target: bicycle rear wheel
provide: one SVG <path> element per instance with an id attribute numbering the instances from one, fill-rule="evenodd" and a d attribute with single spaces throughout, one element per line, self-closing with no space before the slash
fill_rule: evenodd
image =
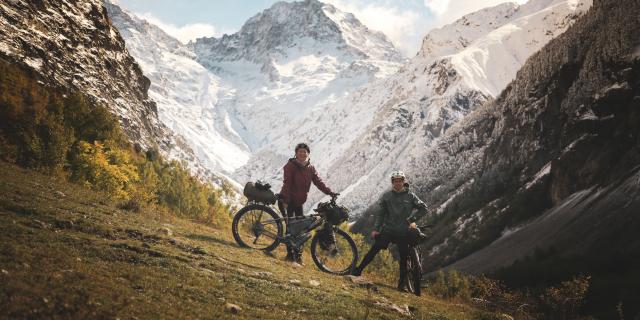
<path id="1" fill-rule="evenodd" d="M 407 269 L 406 288 L 411 292 L 418 296 L 422 295 L 421 294 L 421 288 L 422 270 L 418 252 L 416 248 L 410 248 L 409 254 L 407 258 Z"/>
<path id="2" fill-rule="evenodd" d="M 314 262 L 320 270 L 337 275 L 344 275 L 349 273 L 356 265 L 358 258 L 358 254 L 356 245 L 352 238 L 344 231 L 336 228 L 334 231 L 335 233 L 335 242 L 329 245 L 321 244 L 321 233 L 317 231 L 311 242 L 311 255 Z"/>
<path id="3" fill-rule="evenodd" d="M 241 246 L 266 251 L 271 251 L 277 247 L 283 236 L 283 229 L 282 220 L 272 209 L 267 206 L 259 204 L 252 204 L 243 208 L 235 214 L 232 225 L 232 232 L 235 240 Z"/>

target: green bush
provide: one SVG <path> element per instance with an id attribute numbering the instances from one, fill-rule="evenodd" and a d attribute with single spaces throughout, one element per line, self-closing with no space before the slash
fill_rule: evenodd
<path id="1" fill-rule="evenodd" d="M 427 292 L 435 296 L 446 299 L 453 299 L 465 301 L 469 301 L 472 297 L 471 290 L 471 284 L 468 276 L 463 275 L 452 269 L 447 271 L 447 272 L 440 270 L 436 273 L 435 278 L 427 285 Z"/>
<path id="2" fill-rule="evenodd" d="M 211 223 L 229 223 L 231 210 L 220 200 L 223 194 L 232 194 L 233 190 L 228 184 L 222 184 L 222 191 L 192 176 L 185 166 L 175 161 L 165 162 L 156 150 L 148 150 L 143 155 L 126 141 L 116 117 L 104 106 L 95 104 L 83 94 L 60 88 L 46 87 L 39 82 L 37 77 L 29 71 L 0 59 L 0 158 L 27 167 L 56 172 L 92 189 L 105 192 L 110 198 L 122 200 L 122 207 L 139 209 L 138 205 L 161 206 L 178 215 Z"/>

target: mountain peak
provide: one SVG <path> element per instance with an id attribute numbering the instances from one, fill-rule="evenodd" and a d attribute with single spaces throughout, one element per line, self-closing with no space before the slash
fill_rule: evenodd
<path id="1" fill-rule="evenodd" d="M 403 60 L 402 56 L 388 39 L 382 33 L 372 31 L 362 24 L 353 14 L 343 12 L 330 4 L 326 4 L 316 0 L 308 0 L 301 2 L 278 2 L 269 8 L 250 18 L 237 33 L 219 38 L 198 38 L 191 46 L 201 53 L 206 52 L 209 61 L 233 61 L 242 59 L 259 63 L 263 63 L 271 59 L 275 55 L 286 56 L 285 50 L 294 47 L 316 51 L 338 50 L 359 59 L 364 59 L 368 58 L 398 62 Z M 305 48 L 312 42 L 312 47 Z"/>
<path id="2" fill-rule="evenodd" d="M 423 57 L 432 58 L 452 54 L 458 52 L 467 47 L 470 43 L 503 25 L 512 19 L 520 7 L 517 3 L 507 2 L 496 6 L 482 9 L 464 16 L 455 21 L 440 28 L 434 29 L 427 34 L 423 40 L 422 47 L 418 55 Z"/>

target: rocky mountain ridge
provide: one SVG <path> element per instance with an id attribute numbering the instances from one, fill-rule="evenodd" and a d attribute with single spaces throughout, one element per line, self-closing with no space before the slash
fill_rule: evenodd
<path id="1" fill-rule="evenodd" d="M 513 79 L 521 65 L 544 44 L 562 32 L 591 6 L 591 1 L 531 1 L 524 5 L 505 4 L 483 10 L 466 16 L 451 24 L 432 31 L 425 38 L 423 50 L 395 74 L 385 79 L 366 86 L 353 95 L 350 100 L 337 106 L 358 110 L 369 110 L 371 116 L 359 118 L 361 129 L 344 149 L 356 151 L 334 154 L 329 159 L 329 183 L 338 187 L 356 214 L 367 208 L 373 199 L 389 187 L 388 172 L 399 169 L 410 171 L 412 177 L 417 177 L 421 171 L 429 171 L 432 164 L 420 162 L 438 142 L 441 136 L 470 112 L 495 96 L 497 88 L 507 85 L 506 79 Z M 354 117 L 345 116 L 344 121 L 338 120 L 334 125 L 334 130 L 338 132 L 352 125 Z M 462 43 L 453 41 L 435 41 L 445 38 L 445 34 L 451 39 L 461 39 Z M 331 145 L 331 139 L 324 139 L 321 143 Z M 456 164 L 437 163 L 443 166 L 448 167 Z M 431 54 L 445 54 L 437 57 Z"/>
<path id="2" fill-rule="evenodd" d="M 17 0 L 0 2 L 0 56 L 9 61 L 26 65 L 35 71 L 49 85 L 77 90 L 105 105 L 118 117 L 126 134 L 131 142 L 142 150 L 158 150 L 167 157 L 187 162 L 193 172 L 203 178 L 219 181 L 220 178 L 209 169 L 202 166 L 191 149 L 180 136 L 176 136 L 158 117 L 157 104 L 147 95 L 152 82 L 143 73 L 136 60 L 130 55 L 118 30 L 113 25 L 101 0 L 66 1 L 42 1 L 36 2 Z"/>
<path id="3" fill-rule="evenodd" d="M 622 263 L 619 256 L 636 256 L 638 244 L 633 235 L 639 221 L 635 216 L 640 203 L 637 180 L 640 152 L 638 104 L 640 100 L 640 39 L 636 36 L 640 9 L 637 2 L 600 1 L 568 30 L 531 57 L 501 95 L 476 110 L 442 136 L 441 140 L 420 159 L 416 158 L 415 183 L 419 195 L 439 208 L 431 221 L 437 224 L 435 234 L 426 245 L 426 268 L 432 270 L 444 266 L 474 273 L 496 272 L 526 258 L 532 264 L 542 257 L 550 257 L 547 263 L 566 263 L 571 259 L 590 262 L 571 266 L 571 272 L 600 272 L 611 263 L 623 269 L 635 268 L 633 263 Z"/>
<path id="4" fill-rule="evenodd" d="M 200 62 L 206 65 L 210 62 L 231 61 L 244 60 L 260 64 L 269 63 L 272 58 L 278 60 L 277 56 L 288 56 L 287 49 L 311 43 L 323 43 L 333 45 L 337 51 L 341 51 L 356 58 L 371 59 L 400 62 L 404 59 L 384 34 L 370 30 L 359 21 L 353 14 L 343 12 L 331 5 L 315 0 L 306 0 L 299 2 L 278 2 L 269 8 L 247 20 L 239 31 L 231 35 L 225 35 L 220 38 L 200 38 L 189 44 L 197 54 Z M 300 42 L 305 39 L 309 39 L 307 43 Z"/>

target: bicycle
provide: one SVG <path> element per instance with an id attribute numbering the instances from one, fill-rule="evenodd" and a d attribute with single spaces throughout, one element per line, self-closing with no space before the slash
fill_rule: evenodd
<path id="1" fill-rule="evenodd" d="M 416 232 L 410 236 L 409 247 L 409 252 L 407 256 L 407 275 L 405 285 L 408 291 L 415 294 L 417 296 L 421 295 L 422 266 L 422 264 L 418 246 L 425 241 L 427 238 L 423 231 L 429 228 L 433 227 L 433 225 L 425 225 L 416 227 L 419 232 Z"/>
<path id="2" fill-rule="evenodd" d="M 233 216 L 232 231 L 235 240 L 240 246 L 269 252 L 275 250 L 281 242 L 292 247 L 299 252 L 307 241 L 312 238 L 310 248 L 312 260 L 320 270 L 337 275 L 346 275 L 354 268 L 358 260 L 358 254 L 356 244 L 350 236 L 337 226 L 348 220 L 348 209 L 337 205 L 334 197 L 328 202 L 319 203 L 314 214 L 301 217 L 285 218 L 281 207 L 276 210 L 271 205 L 275 203 L 275 198 L 269 197 L 268 201 L 248 197 L 250 202 Z M 313 236 L 310 234 L 317 229 Z"/>

